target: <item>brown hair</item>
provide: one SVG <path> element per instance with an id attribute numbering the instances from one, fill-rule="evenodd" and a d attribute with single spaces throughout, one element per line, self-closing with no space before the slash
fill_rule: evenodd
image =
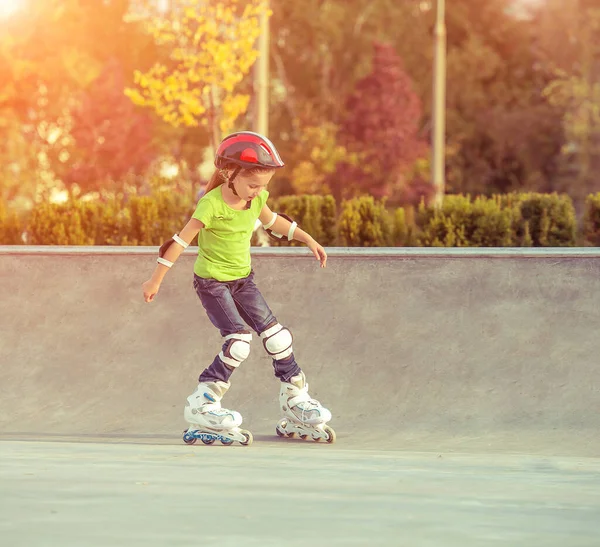
<path id="1" fill-rule="evenodd" d="M 208 182 L 204 193 L 205 195 L 212 190 L 220 186 L 228 181 L 226 170 L 227 168 L 236 167 L 234 166 L 226 166 L 226 169 L 216 169 Z M 273 170 L 269 168 L 257 167 L 246 169 L 242 169 L 239 174 L 246 173 L 253 174 L 266 171 L 270 171 Z"/>
<path id="2" fill-rule="evenodd" d="M 212 190 L 226 182 L 227 178 L 223 170 L 217 169 L 210 178 L 205 190 L 205 195 Z"/>

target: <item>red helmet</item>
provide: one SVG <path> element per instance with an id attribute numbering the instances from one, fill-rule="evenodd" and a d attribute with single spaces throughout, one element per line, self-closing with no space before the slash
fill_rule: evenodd
<path id="1" fill-rule="evenodd" d="M 217 150 L 215 158 L 215 166 L 220 169 L 224 168 L 229 164 L 233 164 L 243 168 L 249 168 L 260 167 L 270 169 L 284 168 L 284 164 L 277 150 L 270 140 L 259 134 L 248 131 L 243 131 L 234 133 L 228 136 L 222 141 Z"/>

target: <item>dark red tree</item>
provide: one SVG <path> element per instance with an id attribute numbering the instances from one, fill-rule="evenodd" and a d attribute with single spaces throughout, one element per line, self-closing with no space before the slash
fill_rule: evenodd
<path id="1" fill-rule="evenodd" d="M 419 134 L 422 112 L 421 102 L 414 90 L 412 80 L 404 69 L 402 60 L 391 45 L 375 43 L 372 72 L 357 83 L 346 104 L 347 116 L 341 127 L 340 140 L 350 151 L 364 154 L 364 161 L 359 169 L 345 164 L 337 175 L 337 184 L 354 189 L 354 193 L 369 193 L 378 197 L 388 196 L 394 192 L 404 174 L 411 169 L 417 159 L 427 154 L 427 146 Z"/>
<path id="2" fill-rule="evenodd" d="M 117 59 L 108 63 L 100 76 L 82 96 L 78 106 L 72 113 L 73 125 L 71 133 L 76 142 L 63 181 L 70 187 L 74 184 L 78 185 L 83 193 L 98 190 L 104 187 L 118 187 L 126 175 L 142 175 L 155 157 L 155 151 L 153 145 L 153 119 L 136 106 L 124 95 L 125 81 L 123 68 Z"/>

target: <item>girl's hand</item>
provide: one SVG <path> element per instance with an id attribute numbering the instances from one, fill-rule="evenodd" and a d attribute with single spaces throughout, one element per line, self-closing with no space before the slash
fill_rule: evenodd
<path id="1" fill-rule="evenodd" d="M 308 248 L 312 251 L 315 256 L 320 262 L 321 269 L 326 267 L 327 255 L 323 247 L 312 238 L 307 244 Z"/>
<path id="2" fill-rule="evenodd" d="M 160 284 L 150 279 L 142 284 L 142 287 L 144 295 L 144 300 L 148 303 L 153 301 L 160 288 Z"/>

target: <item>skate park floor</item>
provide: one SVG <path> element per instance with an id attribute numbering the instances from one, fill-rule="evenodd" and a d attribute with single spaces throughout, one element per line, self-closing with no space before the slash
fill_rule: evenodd
<path id="1" fill-rule="evenodd" d="M 600 460 L 592 458 L 513 454 L 470 454 L 382 450 L 366 444 L 349 448 L 341 442 L 331 445 L 259 435 L 251 447 L 214 445 L 140 442 L 108 440 L 1 441 L 0 446 L 0 544 L 12 547 L 192 546 L 354 546 L 478 546 L 483 545 L 596 547 L 600 540 Z"/>
<path id="2" fill-rule="evenodd" d="M 309 378 L 310 393 L 333 411 L 337 442 L 331 445 L 276 437 L 278 385 L 258 342 L 228 391 L 226 405 L 241 412 L 254 437 L 253 446 L 185 445 L 181 438 L 183 404 L 222 341 L 194 296 L 190 278 L 195 252 L 184 254 L 165 282 L 157 301 L 148 307 L 141 299 L 140 284 L 155 265 L 156 249 L 0 249 L 0 547 L 331 546 L 476 547 L 494 545 L 525 547 L 598 547 L 600 543 L 600 341 L 600 252 L 586 250 L 453 252 L 445 250 L 330 252 L 327 270 L 320 270 L 310 257 L 290 250 L 257 251 L 253 259 L 259 286 L 280 319 L 294 332 L 294 350 Z"/>

